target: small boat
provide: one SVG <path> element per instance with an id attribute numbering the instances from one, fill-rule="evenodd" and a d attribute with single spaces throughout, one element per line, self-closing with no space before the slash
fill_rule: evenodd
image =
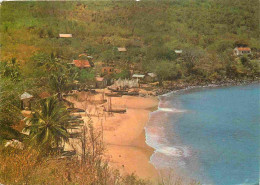
<path id="1" fill-rule="evenodd" d="M 122 93 L 122 95 L 134 96 L 138 96 L 139 94 L 139 92 L 125 92 L 127 93 Z"/>
<path id="2" fill-rule="evenodd" d="M 122 95 L 123 94 L 113 93 L 105 93 L 106 96 L 111 97 L 121 97 Z"/>
<path id="3" fill-rule="evenodd" d="M 112 110 L 107 110 L 109 111 L 105 110 L 106 112 L 119 113 L 125 113 L 126 111 L 126 109 L 110 109 Z"/>
<path id="4" fill-rule="evenodd" d="M 68 108 L 66 109 L 70 112 L 85 112 L 85 110 L 77 108 Z"/>
<path id="5" fill-rule="evenodd" d="M 126 90 L 118 90 L 108 87 L 108 90 L 110 90 L 114 92 L 129 92 Z"/>

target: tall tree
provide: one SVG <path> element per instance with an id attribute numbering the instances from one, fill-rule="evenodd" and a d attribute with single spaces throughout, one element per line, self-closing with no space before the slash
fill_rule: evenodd
<path id="1" fill-rule="evenodd" d="M 32 113 L 32 117 L 26 119 L 27 125 L 25 128 L 25 131 L 29 131 L 29 138 L 30 142 L 33 146 L 37 146 L 47 150 L 48 151 L 52 149 L 57 149 L 63 142 L 67 142 L 69 135 L 66 129 L 69 125 L 70 116 L 65 107 L 56 97 L 49 97 L 51 98 L 43 99 L 40 103 L 40 107 Z"/>

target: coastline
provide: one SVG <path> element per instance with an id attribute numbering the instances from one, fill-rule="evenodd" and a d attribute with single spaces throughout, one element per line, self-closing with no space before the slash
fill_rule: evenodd
<path id="1" fill-rule="evenodd" d="M 114 108 L 125 108 L 127 109 L 126 113 L 122 114 L 115 113 L 111 114 L 104 114 L 96 116 L 91 116 L 92 122 L 94 127 L 99 131 L 103 126 L 103 139 L 106 149 L 104 154 L 105 158 L 114 169 L 118 169 L 123 174 L 134 174 L 143 179 L 149 180 L 155 184 L 159 179 L 159 172 L 151 162 L 150 160 L 156 149 L 155 149 L 147 143 L 147 137 L 146 128 L 150 118 L 150 114 L 154 111 L 160 108 L 161 95 L 162 97 L 170 93 L 175 93 L 181 91 L 186 91 L 198 88 L 219 87 L 228 86 L 227 84 L 223 85 L 191 86 L 187 86 L 181 89 L 175 90 L 171 90 L 163 94 L 155 96 L 147 96 L 143 97 L 139 96 L 132 96 L 112 97 L 112 104 Z M 96 110 L 104 106 L 100 105 L 97 107 L 93 105 L 89 105 L 87 108 L 89 114 L 94 115 Z M 93 100 L 101 100 L 102 94 L 107 90 L 100 89 L 98 94 L 93 96 Z M 84 103 L 77 101 L 70 100 L 75 104 L 75 107 L 84 109 Z M 84 122 L 88 122 L 88 117 L 83 115 Z M 83 94 L 77 93 L 81 96 L 85 96 L 84 92 L 80 92 Z M 72 145 L 76 146 L 74 140 Z M 256 81 L 252 83 L 259 83 L 259 81 Z M 157 91 L 158 87 L 153 89 Z M 237 85 L 236 83 L 231 85 Z"/>
<path id="2" fill-rule="evenodd" d="M 160 107 L 160 104 L 164 101 L 164 97 L 166 98 L 172 94 L 182 94 L 191 93 L 199 91 L 201 91 L 204 89 L 211 89 L 226 88 L 243 86 L 258 85 L 260 82 L 259 80 L 255 81 L 249 81 L 237 83 L 233 83 L 217 84 L 200 85 L 194 86 L 186 86 L 182 88 L 173 90 L 165 89 L 168 90 L 166 93 L 162 93 L 159 95 L 158 96 L 159 102 L 158 111 L 168 111 L 168 108 L 163 107 L 165 106 Z M 177 172 L 177 177 L 180 177 L 185 179 L 189 181 L 189 180 L 193 180 L 187 176 L 189 175 L 182 172 L 180 173 L 179 174 L 178 169 L 175 169 L 178 171 L 174 171 L 175 173 Z M 172 109 L 175 110 L 179 110 L 174 107 L 170 108 Z M 211 179 L 206 179 L 209 180 Z M 167 110 L 164 110 L 165 109 Z M 155 150 L 156 152 L 156 149 Z"/>

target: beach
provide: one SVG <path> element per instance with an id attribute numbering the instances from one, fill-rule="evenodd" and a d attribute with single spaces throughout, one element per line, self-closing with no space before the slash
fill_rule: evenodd
<path id="1" fill-rule="evenodd" d="M 150 158 L 154 151 L 151 147 L 146 144 L 145 130 L 144 129 L 149 119 L 149 115 L 151 111 L 157 109 L 159 100 L 154 96 L 138 97 L 140 96 L 131 96 L 113 97 L 109 100 L 114 108 L 126 108 L 126 113 L 104 113 L 103 110 L 107 103 L 100 105 L 89 105 L 86 107 L 86 103 L 82 99 L 90 99 L 93 101 L 102 101 L 102 98 L 106 100 L 100 91 L 99 94 L 95 95 L 90 98 L 84 92 L 77 95 L 81 96 L 81 101 L 77 100 L 78 101 L 70 100 L 78 108 L 87 109 L 88 114 L 91 116 L 92 123 L 96 130 L 103 130 L 103 139 L 105 146 L 105 158 L 109 161 L 109 165 L 118 170 L 123 174 L 131 174 L 133 173 L 139 177 L 144 179 L 148 179 L 154 183 L 158 178 L 158 173 L 155 168 L 150 162 Z M 81 114 L 86 124 L 89 118 L 83 114 Z"/>

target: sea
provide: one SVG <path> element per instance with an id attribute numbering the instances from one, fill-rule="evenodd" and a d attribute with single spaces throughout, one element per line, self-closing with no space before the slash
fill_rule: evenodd
<path id="1" fill-rule="evenodd" d="M 158 110 L 151 113 L 149 121 L 146 127 L 146 140 L 147 144 L 154 148 L 155 152 L 151 157 L 150 162 L 160 171 L 166 169 L 174 173 L 181 174 L 202 184 L 225 185 L 254 184 L 253 185 L 259 184 L 260 134 L 260 84 L 242 85 L 241 86 L 196 88 L 172 92 L 159 97 L 160 99 Z"/>

